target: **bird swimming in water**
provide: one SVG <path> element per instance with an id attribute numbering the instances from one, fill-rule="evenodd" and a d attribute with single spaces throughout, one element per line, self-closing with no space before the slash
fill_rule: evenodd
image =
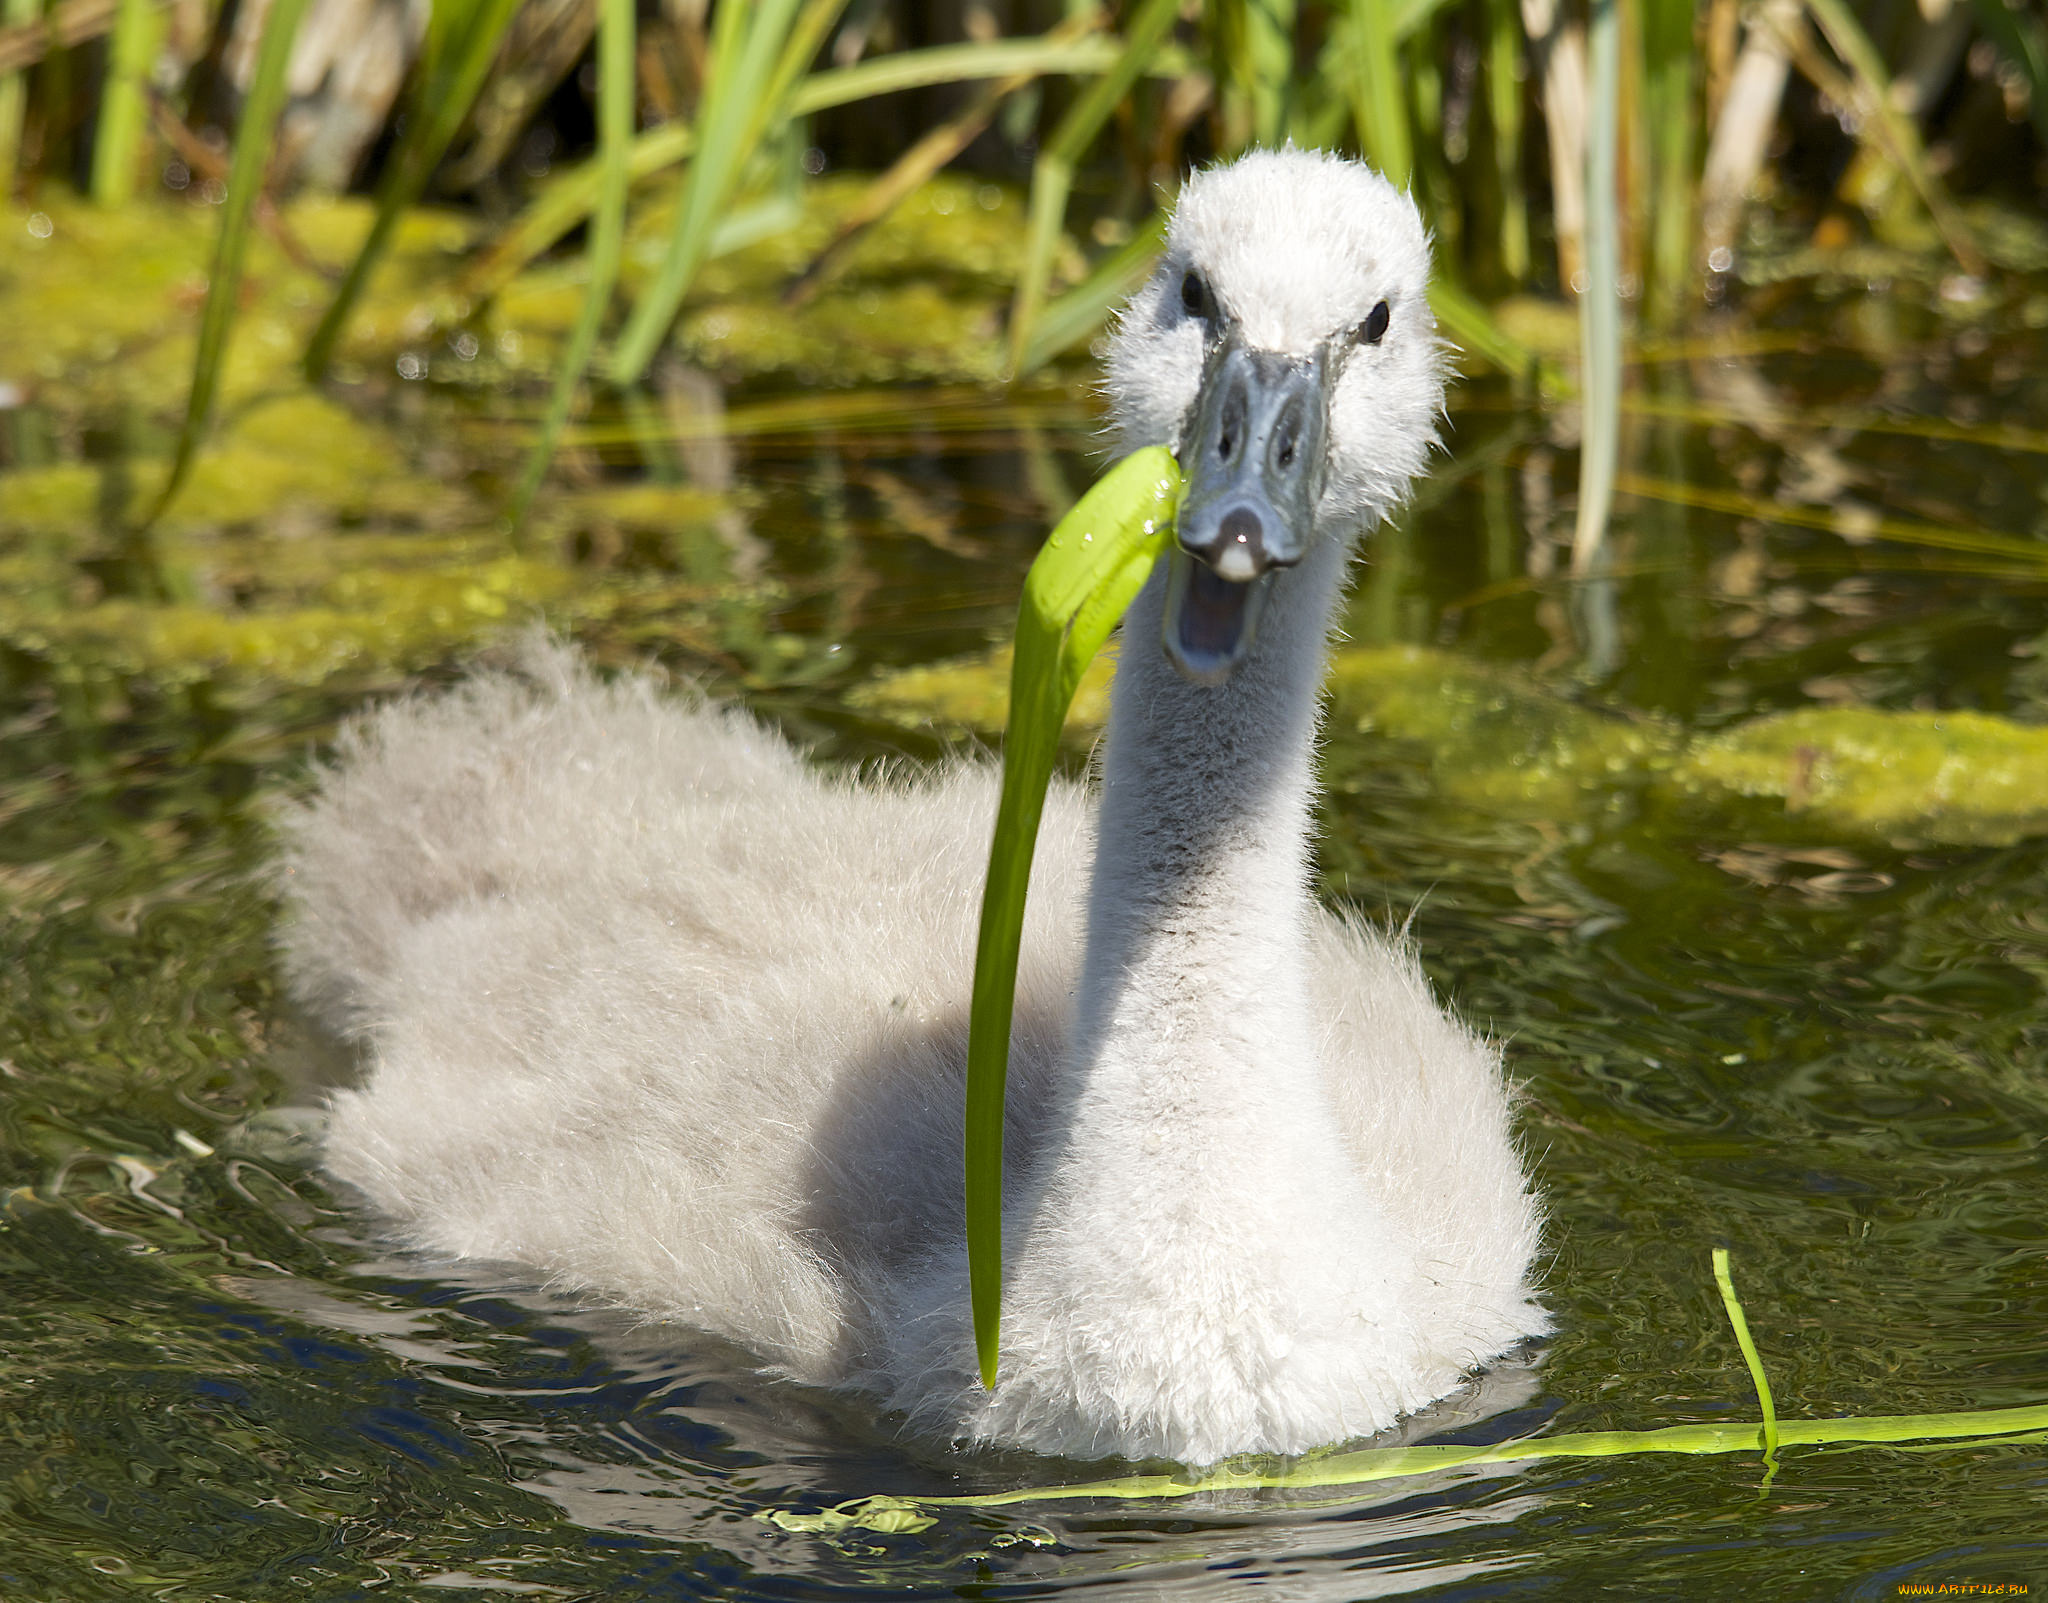
<path id="1" fill-rule="evenodd" d="M 559 1287 L 727 1338 L 791 1381 L 864 1392 L 912 1431 L 966 1444 L 1204 1464 L 1242 1452 L 1292 1453 L 1381 1431 L 1548 1325 L 1529 1282 L 1539 1231 L 1497 1052 L 1439 1006 L 1405 944 L 1318 904 L 1310 888 L 1317 698 L 1353 546 L 1401 502 L 1435 444 L 1445 365 L 1427 299 L 1428 241 L 1412 201 L 1362 164 L 1288 148 L 1196 174 L 1179 197 L 1162 259 L 1110 338 L 1107 390 L 1124 447 L 1171 446 L 1188 478 L 1177 542 L 1128 614 L 1096 787 L 1056 783 L 1042 825 L 1024 939 L 1009 1076 L 1001 1376 L 991 1391 L 977 1377 L 963 1232 L 961 1104 L 977 912 L 997 794 L 995 768 L 973 760 L 879 781 L 817 769 L 751 715 L 629 677 L 604 683 L 561 646 L 531 645 L 518 672 L 479 672 L 446 694 L 402 699 L 361 716 L 282 831 L 283 961 L 295 995 L 323 1025 L 361 1045 L 365 1077 L 333 1097 L 324 1162 L 427 1253 L 529 1266 Z"/>

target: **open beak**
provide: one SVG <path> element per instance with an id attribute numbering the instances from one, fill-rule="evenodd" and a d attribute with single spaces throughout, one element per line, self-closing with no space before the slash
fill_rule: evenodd
<path id="1" fill-rule="evenodd" d="M 1177 670 L 1198 684 L 1223 684 L 1249 654 L 1275 570 L 1295 565 L 1307 552 L 1323 484 L 1331 366 L 1325 349 L 1301 358 L 1248 349 L 1233 332 L 1210 351 L 1202 383 L 1182 431 L 1182 465 L 1189 478 L 1178 521 L 1178 547 L 1170 554 L 1164 622 L 1164 647 Z"/>

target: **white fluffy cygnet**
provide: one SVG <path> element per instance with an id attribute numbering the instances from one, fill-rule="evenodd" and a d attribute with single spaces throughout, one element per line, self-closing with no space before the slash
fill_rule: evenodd
<path id="1" fill-rule="evenodd" d="M 1010 1083 L 1002 1369 L 992 1392 L 977 1379 L 961 1219 L 962 1084 L 976 921 L 997 792 L 993 768 L 977 761 L 877 783 L 816 769 L 750 716 L 631 679 L 601 683 L 562 648 L 531 647 L 523 667 L 365 714 L 283 831 L 284 959 L 294 991 L 321 1022 L 363 1046 L 367 1076 L 334 1098 L 325 1161 L 427 1252 L 528 1265 L 559 1286 L 726 1337 L 797 1382 L 864 1391 L 923 1434 L 1079 1456 L 1165 1457 L 1197 1466 L 1239 1452 L 1291 1453 L 1380 1431 L 1546 1325 L 1528 1282 L 1539 1230 L 1496 1053 L 1441 1008 L 1403 945 L 1320 906 L 1309 891 L 1315 732 L 1327 637 L 1355 542 L 1398 502 L 1432 450 L 1442 391 L 1424 232 L 1411 201 L 1361 164 L 1292 150 L 1250 156 L 1187 183 L 1159 266 L 1113 335 L 1108 382 L 1125 445 L 1170 444 L 1191 478 L 1180 544 L 1130 612 L 1097 790 L 1056 783 L 1044 817 L 1021 967 Z"/>

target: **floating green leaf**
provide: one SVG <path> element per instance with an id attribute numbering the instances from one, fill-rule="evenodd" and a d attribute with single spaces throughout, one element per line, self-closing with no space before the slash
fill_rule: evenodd
<path id="1" fill-rule="evenodd" d="M 1710 1455 L 1762 1450 L 1772 1473 L 1779 1447 L 1836 1444 L 1846 1447 L 1922 1444 L 1907 1451 L 2037 1444 L 2048 1425 L 2048 1405 L 1913 1415 L 1846 1417 L 1780 1423 L 1729 1272 L 1728 1253 L 1720 1248 L 1712 1254 L 1715 1279 L 1760 1397 L 1762 1421 L 1581 1433 L 1484 1445 L 1429 1445 L 1316 1453 L 1267 1469 L 1241 1459 L 1206 1473 L 1138 1475 L 980 1494 L 853 1499 L 813 1515 L 771 1509 L 755 1516 L 786 1530 L 829 1534 L 851 1528 L 909 1532 L 924 1528 L 914 1510 L 944 1508 L 983 1509 L 1052 1501 L 1172 1499 L 1228 1491 L 1336 1489 L 1472 1466 L 1519 1463 L 1554 1458 L 1602 1458 L 1654 1453 Z"/>
<path id="2" fill-rule="evenodd" d="M 1170 451 L 1154 446 L 1133 453 L 1103 478 L 1056 527 L 1027 574 L 1018 620 L 1000 800 L 980 921 L 971 1007 L 965 1114 L 965 1195 L 971 1293 L 978 1356 L 983 1385 L 994 1386 L 997 1360 L 1002 1272 L 1001 1216 L 1005 1083 L 1024 910 L 1037 831 L 1065 717 L 1082 677 L 1171 540 L 1183 480 Z"/>

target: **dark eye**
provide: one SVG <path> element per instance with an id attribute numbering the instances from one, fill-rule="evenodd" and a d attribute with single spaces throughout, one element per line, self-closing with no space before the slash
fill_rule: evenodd
<path id="1" fill-rule="evenodd" d="M 1380 342 L 1390 323 L 1390 308 L 1384 300 L 1376 305 L 1356 330 L 1355 336 L 1358 343 L 1366 345 L 1375 345 Z"/>
<path id="2" fill-rule="evenodd" d="M 1181 301 L 1186 312 L 1191 316 L 1206 319 L 1209 314 L 1209 297 L 1207 287 L 1197 273 L 1190 271 L 1183 276 L 1180 289 Z"/>

